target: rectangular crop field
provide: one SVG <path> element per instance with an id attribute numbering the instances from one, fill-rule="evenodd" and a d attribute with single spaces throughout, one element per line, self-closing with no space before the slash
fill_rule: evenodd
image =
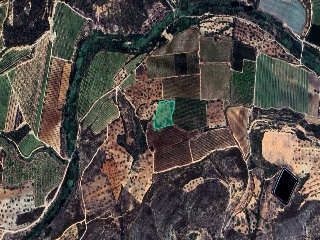
<path id="1" fill-rule="evenodd" d="M 200 40 L 200 61 L 203 62 L 230 62 L 231 58 L 232 45 L 232 41 L 231 37 L 222 36 L 222 38 L 217 40 L 214 39 L 216 38 L 210 37 L 201 37 Z"/>
<path id="2" fill-rule="evenodd" d="M 292 65 L 280 60 L 274 59 L 263 54 L 258 55 L 257 64 L 255 90 L 254 105 L 264 108 L 278 108 L 289 107 L 299 112 L 308 112 L 308 72 L 300 67 Z"/>
<path id="3" fill-rule="evenodd" d="M 191 53 L 185 53 L 168 55 L 158 56 L 152 56 L 147 59 L 148 78 L 158 78 L 175 76 L 180 75 L 186 75 L 195 74 L 199 73 L 199 65 L 198 54 L 196 51 Z"/>
<path id="4" fill-rule="evenodd" d="M 199 75 L 192 75 L 188 76 L 182 76 L 167 78 L 163 80 L 163 97 L 164 99 L 185 98 L 200 98 L 200 79 Z"/>
<path id="5" fill-rule="evenodd" d="M 54 18 L 53 32 L 56 34 L 53 50 L 53 56 L 69 60 L 71 59 L 74 51 L 74 47 L 78 37 L 86 21 L 86 20 L 64 3 L 58 2 L 56 6 Z"/>
<path id="6" fill-rule="evenodd" d="M 283 22 L 296 33 L 300 35 L 301 35 L 306 19 L 306 11 L 303 6 L 300 2 L 299 0 L 293 0 L 289 1 L 283 0 L 261 0 L 259 4 L 259 8 L 263 11 L 278 18 L 279 19 Z"/>
<path id="7" fill-rule="evenodd" d="M 177 98 L 174 112 L 173 117 L 173 123 L 181 128 L 185 129 L 186 130 L 192 130 L 206 126 L 206 102 L 204 101 L 200 101 L 199 99 L 195 99 Z"/>
<path id="8" fill-rule="evenodd" d="M 219 99 L 230 100 L 230 86 L 231 72 L 229 64 L 225 63 L 208 63 L 204 64 L 201 64 L 201 98 L 207 100 L 215 99 Z"/>
<path id="9" fill-rule="evenodd" d="M 231 88 L 231 103 L 235 105 L 252 105 L 253 103 L 254 88 L 255 74 L 255 62 L 249 61 L 244 61 L 243 69 L 243 73 L 233 71 L 232 73 Z"/>

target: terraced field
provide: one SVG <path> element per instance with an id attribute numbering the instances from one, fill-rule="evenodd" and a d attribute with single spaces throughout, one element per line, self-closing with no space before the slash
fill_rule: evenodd
<path id="1" fill-rule="evenodd" d="M 294 66 L 280 60 L 274 59 L 263 54 L 259 54 L 257 61 L 257 66 L 255 88 L 254 105 L 264 108 L 278 108 L 289 107 L 299 112 L 308 112 L 308 72 L 300 67 Z"/>

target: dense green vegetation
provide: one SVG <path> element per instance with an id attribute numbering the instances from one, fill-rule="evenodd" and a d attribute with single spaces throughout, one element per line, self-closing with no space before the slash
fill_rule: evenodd
<path id="1" fill-rule="evenodd" d="M 60 2 L 58 2 L 55 10 L 53 30 L 55 32 L 56 36 L 53 49 L 53 55 L 65 59 L 70 60 L 73 54 L 76 41 L 80 32 L 85 24 L 86 20 L 65 4 Z"/>
<path id="2" fill-rule="evenodd" d="M 254 87 L 255 75 L 255 62 L 245 60 L 243 64 L 243 73 L 234 71 L 232 72 L 231 87 L 231 103 L 235 105 L 245 105 L 249 106 L 253 104 Z"/>
<path id="3" fill-rule="evenodd" d="M 21 142 L 20 142 L 18 146 L 22 154 L 23 155 L 27 157 L 36 149 L 42 146 L 44 146 L 43 142 L 42 142 L 34 136 L 34 134 L 29 133 L 29 134 L 25 136 Z"/>
<path id="4" fill-rule="evenodd" d="M 0 60 L 0 73 L 2 73 L 7 70 L 13 66 L 20 60 L 27 57 L 31 54 L 32 50 L 32 49 L 28 47 L 20 50 L 13 49 L 7 52 Z"/>
<path id="5" fill-rule="evenodd" d="M 296 111 L 304 113 L 308 110 L 308 72 L 300 67 L 296 67 L 290 64 L 280 60 L 274 59 L 263 54 L 260 54 L 257 60 L 255 91 L 255 105 L 264 108 L 278 108 L 289 107 Z"/>
<path id="6" fill-rule="evenodd" d="M 163 100 L 165 101 L 160 101 L 158 102 L 158 106 L 156 112 L 156 113 L 153 124 L 155 130 L 158 130 L 173 125 L 173 121 L 172 117 L 175 107 L 175 101 L 173 100 Z"/>
<path id="7" fill-rule="evenodd" d="M 113 88 L 115 85 L 114 81 L 114 77 L 117 73 L 125 64 L 128 57 L 126 54 L 115 52 L 111 52 L 101 51 L 95 56 L 90 65 L 87 72 L 83 78 L 81 82 L 80 88 L 78 108 L 78 115 L 81 119 L 87 112 L 96 99 Z"/>
<path id="8" fill-rule="evenodd" d="M 41 116 L 44 103 L 46 87 L 47 87 L 47 82 L 50 64 L 51 54 L 52 44 L 50 41 L 49 43 L 46 58 L 46 62 L 44 71 L 42 83 L 41 87 L 41 91 L 39 101 L 37 116 L 36 117 L 35 127 L 34 133 L 35 131 L 35 135 L 38 135 L 39 129 L 40 128 Z"/>
<path id="9" fill-rule="evenodd" d="M 316 72 L 317 75 L 320 75 L 320 52 L 313 48 L 306 45 L 305 44 L 304 49 L 302 56 L 302 63 L 312 70 Z"/>
<path id="10" fill-rule="evenodd" d="M 11 86 L 8 78 L 7 75 L 4 75 L 0 76 L 0 114 L 0 130 L 3 130 L 5 127 L 6 120 L 9 102 L 10 100 Z"/>

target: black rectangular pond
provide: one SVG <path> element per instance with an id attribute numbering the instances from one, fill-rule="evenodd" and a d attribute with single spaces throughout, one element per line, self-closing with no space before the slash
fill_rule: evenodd
<path id="1" fill-rule="evenodd" d="M 298 180 L 288 169 L 284 168 L 283 168 L 277 180 L 276 184 L 273 189 L 272 192 L 280 201 L 286 205 L 289 203 L 291 196 L 295 187 L 296 187 Z"/>

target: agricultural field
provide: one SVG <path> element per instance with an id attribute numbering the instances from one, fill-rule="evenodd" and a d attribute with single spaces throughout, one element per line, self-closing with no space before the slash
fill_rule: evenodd
<path id="1" fill-rule="evenodd" d="M 289 2 L 284 0 L 279 1 L 271 0 L 261 0 L 259 3 L 259 8 L 263 11 L 278 18 L 279 19 L 287 26 L 292 29 L 292 31 L 301 36 L 306 20 L 306 11 L 301 3 L 297 0 L 293 0 Z"/>
<path id="2" fill-rule="evenodd" d="M 312 9 L 313 13 L 312 18 L 313 16 L 312 20 L 312 23 L 315 25 L 320 26 L 320 1 L 318 0 L 314 0 L 310 1 L 312 2 Z"/>
<path id="3" fill-rule="evenodd" d="M 118 72 L 125 64 L 126 60 L 127 62 L 128 55 L 115 52 L 110 52 L 100 51 L 94 58 L 90 65 L 86 74 L 81 81 L 78 105 L 79 103 L 78 115 L 81 119 L 86 113 L 94 102 L 103 94 L 111 90 L 115 86 L 114 79 L 115 76 Z"/>
<path id="4" fill-rule="evenodd" d="M 1 111 L 0 118 L 0 129 L 3 130 L 4 130 L 6 122 L 6 120 L 9 104 L 11 92 L 11 87 L 8 76 L 7 75 L 4 75 L 0 76 L 0 97 L 1 95 L 0 102 L 0 113 Z"/>
<path id="5" fill-rule="evenodd" d="M 224 127 L 227 125 L 226 120 L 225 114 L 224 112 L 225 108 L 225 104 L 226 104 L 223 100 L 217 99 L 218 100 L 213 100 L 207 101 L 206 105 L 206 109 L 207 127 L 210 128 L 215 128 Z"/>
<path id="6" fill-rule="evenodd" d="M 200 65 L 201 71 L 201 99 L 209 100 L 214 99 L 219 99 L 230 100 L 230 88 L 231 72 L 229 64 L 225 63 L 205 63 Z"/>
<path id="7" fill-rule="evenodd" d="M 200 76 L 198 75 L 191 75 L 189 76 L 180 76 L 163 79 L 162 84 L 163 82 L 163 98 L 165 99 L 186 98 L 200 98 Z"/>
<path id="8" fill-rule="evenodd" d="M 242 105 L 249 106 L 253 104 L 254 93 L 255 73 L 255 62 L 245 60 L 243 66 L 243 72 L 240 72 L 232 71 L 232 76 L 230 85 L 231 91 L 231 93 L 230 100 L 233 105 Z"/>
<path id="9" fill-rule="evenodd" d="M 174 124 L 175 124 L 181 128 L 187 130 L 192 130 L 206 126 L 206 105 L 205 101 L 201 101 L 197 99 L 189 99 L 177 98 L 173 115 L 173 120 Z"/>
<path id="10" fill-rule="evenodd" d="M 169 100 L 162 100 L 164 101 L 159 101 L 154 120 L 154 129 L 157 130 L 173 125 L 173 121 L 172 117 L 175 107 L 175 101 Z"/>
<path id="11" fill-rule="evenodd" d="M 233 135 L 235 139 L 238 143 L 242 152 L 245 157 L 248 156 L 250 148 L 248 135 L 247 130 L 247 129 L 249 125 L 249 116 L 250 112 L 249 108 L 241 107 L 230 107 L 229 109 L 228 107 L 226 114 L 230 128 L 231 128 Z"/>
<path id="12" fill-rule="evenodd" d="M 97 115 L 96 116 L 95 121 L 92 123 L 91 128 L 92 129 L 94 133 L 99 133 L 106 128 L 108 124 L 115 120 L 119 117 L 119 111 L 117 107 L 114 103 L 112 99 L 109 99 L 102 104 Z"/>
<path id="13" fill-rule="evenodd" d="M 230 37 L 222 36 L 221 39 L 216 39 L 213 37 L 201 37 L 200 40 L 200 61 L 205 63 L 210 62 L 230 62 L 231 58 L 232 46 L 232 40 Z"/>
<path id="14" fill-rule="evenodd" d="M 51 41 L 50 43 L 49 41 L 47 52 L 46 61 L 43 76 L 41 91 L 39 100 L 39 104 L 37 113 L 35 125 L 34 129 L 35 135 L 38 135 L 39 130 L 40 126 L 42 112 L 45 98 L 45 93 L 47 85 L 48 76 L 49 72 L 51 55 L 52 45 Z"/>
<path id="15" fill-rule="evenodd" d="M 190 147 L 193 161 L 199 161 L 210 153 L 214 151 L 232 147 L 236 145 L 236 144 L 231 134 L 229 129 L 225 128 L 214 130 L 213 130 L 203 133 L 197 138 L 195 140 L 191 140 L 190 143 Z"/>
<path id="16" fill-rule="evenodd" d="M 148 78 L 161 78 L 180 75 L 186 75 L 195 74 L 199 73 L 199 64 L 198 55 L 196 51 L 191 53 L 183 53 L 171 55 L 153 56 L 149 57 L 147 60 Z"/>
<path id="17" fill-rule="evenodd" d="M 53 46 L 52 55 L 56 57 L 62 58 L 67 60 L 71 60 L 74 52 L 74 47 L 81 31 L 83 27 L 87 20 L 77 13 L 67 5 L 59 1 L 56 6 L 55 13 L 53 21 L 54 21 L 53 29 L 52 30 L 55 35 L 55 40 Z"/>
<path id="18" fill-rule="evenodd" d="M 271 108 L 269 107 L 278 108 L 289 107 L 299 112 L 303 112 L 304 113 L 308 111 L 308 72 L 300 67 L 291 65 L 283 61 L 271 58 L 266 55 L 260 54 L 257 59 L 256 79 L 255 88 L 254 105 L 264 108 Z"/>
<path id="19" fill-rule="evenodd" d="M 33 151 L 39 148 L 44 146 L 43 142 L 36 138 L 34 134 L 29 133 L 29 134 L 24 137 L 19 144 L 18 147 L 22 155 L 26 157 L 29 157 Z"/>
<path id="20" fill-rule="evenodd" d="M 36 44 L 34 56 L 31 60 L 19 65 L 15 69 L 14 76 L 12 82 L 12 88 L 14 93 L 14 97 L 17 99 L 20 108 L 23 113 L 25 119 L 31 127 L 33 129 L 35 129 L 35 123 L 36 121 L 42 84 L 43 82 L 43 76 L 45 72 L 46 59 L 48 51 L 47 50 L 49 46 L 49 35 L 45 34 Z M 15 110 L 13 109 L 8 111 Z"/>
<path id="21" fill-rule="evenodd" d="M 318 51 L 314 48 L 309 46 L 305 46 L 302 55 L 302 63 L 306 66 L 314 71 L 318 75 L 320 75 L 320 52 Z"/>
<path id="22" fill-rule="evenodd" d="M 66 92 L 68 85 L 68 76 L 70 73 L 70 68 L 69 63 L 63 60 L 55 58 L 51 58 L 50 70 L 48 78 L 48 82 L 46 88 L 45 97 L 45 101 L 43 107 L 40 127 L 39 132 L 39 138 L 50 145 L 58 152 L 60 152 L 61 145 L 60 136 L 60 132 L 62 117 L 62 106 L 66 97 Z"/>
<path id="23" fill-rule="evenodd" d="M 320 126 L 319 110 L 320 94 L 320 51 L 308 38 L 317 38 L 315 22 L 307 38 L 310 22 L 318 17 L 311 14 L 311 2 L 307 0 L 282 1 L 275 3 L 270 0 L 253 1 L 187 0 L 175 1 L 155 0 L 122 0 L 105 3 L 97 0 L 29 1 L 0 1 L 0 37 L 6 46 L 0 49 L 0 144 L 0 239 L 194 239 L 320 239 L 320 193 L 319 182 Z M 279 196 L 279 179 L 285 170 L 299 182 L 283 202 Z M 1 6 L 8 6 L 7 13 L 1 17 Z"/>
<path id="24" fill-rule="evenodd" d="M 25 60 L 32 57 L 32 49 L 28 47 L 27 48 L 19 50 L 13 49 L 5 53 L 0 59 L 0 74 L 11 68 L 24 60 Z"/>

